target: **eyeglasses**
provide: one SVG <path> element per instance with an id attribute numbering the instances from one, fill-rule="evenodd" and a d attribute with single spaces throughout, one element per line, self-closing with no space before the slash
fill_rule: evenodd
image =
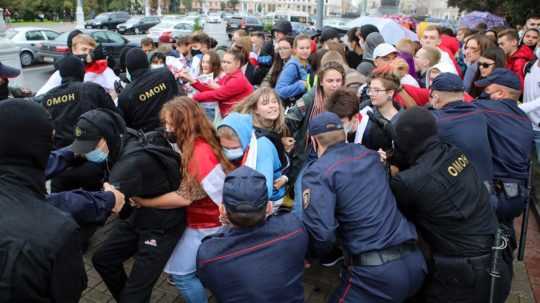
<path id="1" fill-rule="evenodd" d="M 389 91 L 388 89 L 378 89 L 370 88 L 368 87 L 366 92 L 367 92 L 368 96 L 370 94 L 374 94 L 374 95 Z"/>
<path id="2" fill-rule="evenodd" d="M 495 63 L 487 63 L 481 62 L 483 63 L 478 63 L 478 66 L 481 68 L 486 68 L 486 69 L 493 65 L 495 65 Z"/>

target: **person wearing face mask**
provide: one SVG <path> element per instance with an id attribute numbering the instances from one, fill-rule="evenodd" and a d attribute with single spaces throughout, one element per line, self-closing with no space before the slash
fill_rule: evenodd
<path id="1" fill-rule="evenodd" d="M 327 99 L 338 89 L 344 85 L 345 79 L 345 70 L 342 64 L 335 62 L 329 62 L 321 67 L 318 73 L 318 82 L 317 86 L 308 92 L 300 99 L 287 111 L 286 122 L 293 134 L 295 141 L 295 147 L 293 153 L 291 168 L 288 175 L 289 179 L 289 184 L 294 184 L 294 203 L 293 212 L 300 217 L 302 212 L 301 201 L 301 191 L 300 191 L 302 171 L 306 164 L 315 159 L 315 155 L 312 149 L 311 143 L 308 139 L 308 126 L 311 120 L 324 111 Z"/>
<path id="2" fill-rule="evenodd" d="M 275 212 L 282 205 L 285 194 L 285 187 L 281 186 L 275 189 L 274 183 L 282 177 L 282 164 L 276 147 L 271 140 L 264 136 L 257 137 L 256 132 L 253 126 L 253 116 L 246 114 L 241 114 L 234 112 L 229 115 L 218 125 L 217 130 L 218 137 L 223 148 L 225 156 L 237 167 L 244 165 L 255 169 L 266 177 L 267 190 Z"/>
<path id="3" fill-rule="evenodd" d="M 311 51 L 311 40 L 309 36 L 302 34 L 296 37 L 293 44 L 294 54 L 286 63 L 276 83 L 275 89 L 279 96 L 286 106 L 293 104 L 297 100 L 307 91 L 309 90 L 308 79 L 308 74 L 312 72 L 308 61 Z"/>
<path id="4" fill-rule="evenodd" d="M 59 149 L 64 148 L 72 144 L 75 138 L 73 130 L 80 116 L 89 111 L 98 108 L 105 108 L 114 111 L 118 111 L 109 94 L 106 93 L 104 89 L 95 83 L 87 82 L 82 82 L 84 77 L 84 65 L 79 59 L 69 54 L 59 62 L 59 72 L 63 83 L 58 87 L 54 88 L 44 95 L 41 102 L 44 107 L 49 113 L 55 125 L 54 145 L 54 149 Z M 52 179 L 51 188 L 51 192 L 61 192 L 81 188 L 85 190 L 95 191 L 101 189 L 102 185 L 102 167 L 93 163 L 82 162 L 61 173 Z"/>
<path id="5" fill-rule="evenodd" d="M 288 180 L 287 173 L 290 166 L 290 154 L 294 146 L 294 138 L 292 138 L 289 130 L 285 122 L 284 108 L 277 95 L 271 88 L 264 87 L 258 89 L 241 103 L 236 106 L 233 111 L 245 114 L 250 114 L 253 118 L 253 126 L 255 130 L 256 137 L 266 137 L 273 143 L 277 150 L 281 164 L 281 169 L 282 176 L 274 181 L 274 188 L 279 189 L 287 184 Z"/>
<path id="6" fill-rule="evenodd" d="M 357 131 L 358 133 L 361 118 L 360 118 L 358 98 L 354 92 L 345 88 L 340 88 L 328 98 L 327 98 L 325 107 L 328 112 L 336 114 L 340 119 L 343 125 L 344 130 L 347 136 L 347 143 L 361 143 L 355 140 Z"/>
<path id="7" fill-rule="evenodd" d="M 1 301 L 6 302 L 78 302 L 88 283 L 80 247 L 78 226 L 71 217 L 46 203 L 45 171 L 49 154 L 52 148 L 53 124 L 46 110 L 38 104 L 21 100 L 7 100 L 0 103 L 0 176 L 0 235 L 0 251 L 2 251 L 2 275 L 0 279 L 2 286 Z"/>
<path id="8" fill-rule="evenodd" d="M 469 156 L 456 147 L 440 141 L 435 118 L 426 108 L 414 107 L 404 112 L 395 126 L 395 151 L 403 155 L 410 167 L 393 174 L 389 184 L 396 198 L 397 206 L 408 219 L 415 224 L 419 233 L 429 250 L 426 256 L 430 265 L 430 272 L 426 278 L 423 289 L 417 297 L 423 302 L 505 302 L 510 290 L 512 273 L 510 251 L 506 248 L 497 259 L 496 267 L 499 274 L 496 278 L 491 277 L 490 270 L 493 263 L 493 247 L 499 245 L 495 240 L 499 222 L 489 202 L 489 194 L 477 174 Z M 490 300 L 490 282 L 494 282 L 494 293 L 493 300 Z"/>
<path id="9" fill-rule="evenodd" d="M 80 33 L 76 35 L 72 38 L 71 54 L 68 54 L 79 58 L 85 65 L 84 82 L 92 82 L 101 86 L 114 98 L 116 95 L 114 83 L 120 79 L 109 66 L 109 64 L 101 46 L 98 46 L 95 40 L 88 35 Z M 36 94 L 36 96 L 41 96 L 48 92 L 52 89 L 61 85 L 62 83 L 62 77 L 57 69 L 40 89 Z M 63 59 L 60 59 L 57 63 L 58 67 Z"/>
<path id="10" fill-rule="evenodd" d="M 225 75 L 217 81 L 217 85 L 206 85 L 202 83 L 194 81 L 194 79 L 186 77 L 188 75 L 182 75 L 181 77 L 191 82 L 194 88 L 199 91 L 193 95 L 193 100 L 200 102 L 218 102 L 221 115 L 221 117 L 225 117 L 231 111 L 232 107 L 250 94 L 254 89 L 240 69 L 244 54 L 238 51 L 230 50 L 223 55 L 221 63 L 222 68 Z"/>
<path id="11" fill-rule="evenodd" d="M 167 68 L 150 69 L 146 54 L 140 48 L 134 48 L 129 50 L 126 56 L 126 76 L 131 81 L 123 90 L 118 99 L 118 107 L 128 127 L 146 132 L 154 130 L 160 126 L 159 113 L 163 104 L 169 101 L 178 95 L 178 86 L 174 76 Z"/>
<path id="12" fill-rule="evenodd" d="M 302 192 L 304 213 L 303 218 L 304 225 L 310 237 L 309 256 L 324 257 L 339 243 L 344 247 L 344 262 L 340 275 L 340 283 L 329 299 L 329 303 L 346 302 L 402 302 L 416 293 L 422 285 L 427 269 L 423 256 L 416 244 L 417 235 L 414 225 L 407 220 L 398 209 L 388 182 L 388 177 L 376 151 L 369 150 L 360 144 L 347 144 L 343 125 L 337 114 L 324 112 L 311 120 L 309 128 L 310 140 L 317 154 L 317 160 L 308 166 L 302 179 Z"/>
<path id="13" fill-rule="evenodd" d="M 154 52 L 151 56 L 149 62 L 150 60 L 150 69 L 155 69 L 165 67 L 166 56 L 163 53 L 159 52 Z"/>
<path id="14" fill-rule="evenodd" d="M 177 190 L 149 199 L 139 198 L 135 199 L 138 204 L 145 207 L 176 208 L 180 207 L 185 209 L 187 223 L 186 230 L 178 242 L 165 267 L 164 271 L 170 275 L 171 279 L 186 302 L 192 302 L 203 303 L 208 301 L 206 291 L 196 275 L 196 262 L 197 250 L 203 238 L 218 231 L 221 226 L 218 207 L 222 202 L 222 194 L 225 174 L 232 170 L 232 166 L 224 155 L 212 125 L 201 108 L 194 101 L 187 97 L 178 97 L 164 105 L 160 113 L 168 139 L 182 155 L 181 175 L 183 180 L 181 185 Z"/>
<path id="15" fill-rule="evenodd" d="M 488 136 L 492 151 L 494 188 L 498 198 L 498 203 L 496 211 L 500 222 L 513 228 L 513 219 L 522 214 L 527 198 L 527 184 L 529 169 L 529 156 L 532 149 L 534 136 L 531 122 L 523 110 L 519 109 L 518 102 L 521 95 L 519 78 L 510 70 L 502 68 L 497 68 L 486 78 L 474 83 L 478 86 L 484 88 L 485 93 L 489 96 L 490 100 L 477 100 L 472 104 L 481 110 L 487 119 L 488 129 Z"/>
<path id="16" fill-rule="evenodd" d="M 191 68 L 190 72 L 193 77 L 197 77 L 201 72 L 200 68 L 200 64 L 202 60 L 204 55 L 210 50 L 210 37 L 206 33 L 202 32 L 198 32 L 191 36 L 191 55 L 192 61 Z"/>

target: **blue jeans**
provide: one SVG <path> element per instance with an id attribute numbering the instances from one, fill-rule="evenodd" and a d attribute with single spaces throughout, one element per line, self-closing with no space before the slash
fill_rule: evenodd
<path id="1" fill-rule="evenodd" d="M 196 273 L 193 273 L 185 275 L 176 275 L 172 274 L 171 278 L 174 283 L 176 287 L 180 292 L 183 298 L 186 303 L 207 303 L 208 299 L 206 291 L 204 287 L 201 282 L 196 275 Z"/>

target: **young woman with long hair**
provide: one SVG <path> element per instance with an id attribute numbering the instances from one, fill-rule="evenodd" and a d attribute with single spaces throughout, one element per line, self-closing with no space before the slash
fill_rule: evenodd
<path id="1" fill-rule="evenodd" d="M 207 302 L 206 291 L 196 275 L 196 259 L 198 247 L 205 236 L 215 233 L 221 226 L 218 206 L 222 200 L 221 194 L 226 173 L 232 170 L 232 166 L 224 156 L 213 126 L 197 103 L 186 97 L 178 97 L 164 105 L 161 111 L 161 118 L 165 127 L 168 140 L 177 146 L 182 156 L 182 183 L 178 190 L 156 198 L 146 199 L 136 199 L 136 203 L 146 207 L 154 207 L 169 208 L 186 207 L 187 225 L 185 232 L 179 241 L 164 270 L 171 275 L 172 280 L 186 301 L 201 303 Z"/>
<path id="2" fill-rule="evenodd" d="M 274 62 L 270 70 L 263 81 L 262 86 L 269 86 L 275 88 L 278 78 L 286 62 L 292 57 L 294 38 L 289 36 L 285 37 L 280 39 L 278 42 L 277 52 L 275 53 L 273 61 Z"/>

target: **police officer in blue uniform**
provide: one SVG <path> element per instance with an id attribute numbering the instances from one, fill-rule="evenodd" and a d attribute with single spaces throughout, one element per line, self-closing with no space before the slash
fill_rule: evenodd
<path id="1" fill-rule="evenodd" d="M 416 225 L 421 236 L 429 248 L 429 258 L 430 272 L 421 296 L 424 302 L 489 302 L 491 277 L 489 273 L 492 262 L 492 249 L 495 245 L 495 240 L 498 224 L 494 211 L 489 202 L 489 195 L 486 188 L 478 177 L 468 156 L 455 147 L 441 141 L 437 135 L 437 123 L 428 110 L 417 106 L 403 113 L 395 127 L 395 149 L 410 163 L 410 167 L 393 176 L 390 183 L 400 209 Z M 511 259 L 507 254 L 497 262 L 495 268 L 501 275 L 496 281 L 492 302 L 504 302 L 510 290 L 511 278 Z"/>
<path id="2" fill-rule="evenodd" d="M 241 166 L 226 177 L 223 192 L 223 204 L 219 207 L 222 218 L 231 224 L 222 232 L 204 239 L 199 249 L 197 260 L 197 273 L 202 282 L 216 297 L 219 302 L 226 303 L 256 302 L 261 303 L 304 303 L 303 281 L 304 259 L 307 251 L 308 237 L 301 221 L 291 213 L 280 213 L 266 217 L 272 212 L 272 204 L 269 200 L 265 176 L 247 166 Z"/>
<path id="3" fill-rule="evenodd" d="M 476 86 L 484 88 L 484 93 L 489 96 L 491 100 L 476 100 L 473 104 L 485 114 L 488 125 L 488 136 L 491 146 L 493 162 L 494 188 L 498 198 L 497 215 L 501 221 L 512 227 L 512 220 L 523 212 L 527 197 L 527 185 L 530 155 L 532 150 L 534 136 L 530 120 L 527 116 L 518 106 L 517 102 L 521 95 L 519 78 L 508 69 L 497 68 L 487 78 L 474 82 Z"/>
<path id="4" fill-rule="evenodd" d="M 357 144 L 347 144 L 343 126 L 338 116 L 334 113 L 324 112 L 312 120 L 309 128 L 310 138 L 319 158 L 306 169 L 303 181 L 304 223 L 310 237 L 310 254 L 320 257 L 330 252 L 339 240 L 343 247 L 345 258 L 340 280 L 340 284 L 328 302 L 401 302 L 415 294 L 421 286 L 427 271 L 425 262 L 422 254 L 416 245 L 417 234 L 415 228 L 399 211 L 388 183 L 388 177 L 377 153 Z"/>
<path id="5" fill-rule="evenodd" d="M 431 87 L 430 102 L 434 109 L 431 111 L 436 120 L 438 129 L 438 134 L 441 141 L 455 146 L 464 152 L 471 162 L 481 180 L 489 186 L 493 178 L 493 168 L 491 148 L 488 138 L 488 131 L 487 120 L 480 110 L 470 103 L 463 102 L 464 92 L 464 87 L 463 82 L 459 76 L 451 73 L 442 73 L 434 79 Z"/>

